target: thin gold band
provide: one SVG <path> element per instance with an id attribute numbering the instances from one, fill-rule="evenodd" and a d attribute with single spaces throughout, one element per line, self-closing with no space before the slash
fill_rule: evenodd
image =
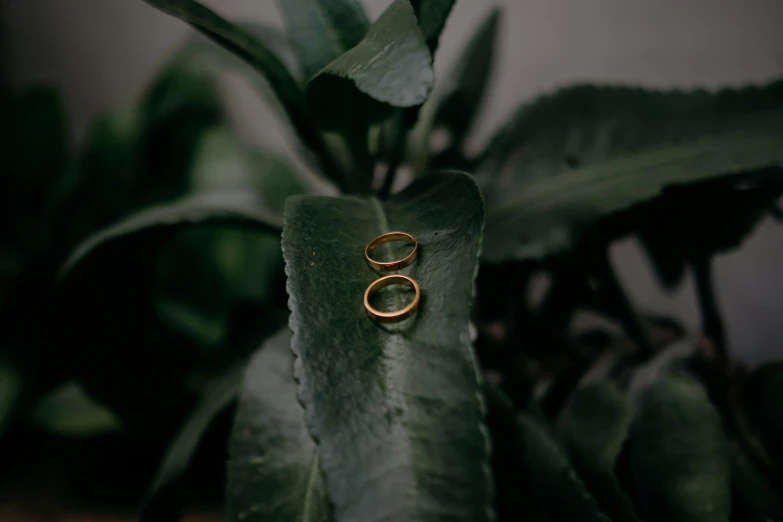
<path id="1" fill-rule="evenodd" d="M 396 271 L 409 265 L 417 258 L 418 252 L 418 241 L 411 235 L 404 232 L 390 232 L 374 238 L 365 248 L 365 257 L 372 268 L 378 271 Z M 413 245 L 413 251 L 403 259 L 390 262 L 381 262 L 373 260 L 369 254 L 376 248 L 381 245 L 393 241 L 402 241 Z"/>
<path id="2" fill-rule="evenodd" d="M 419 287 L 415 280 L 409 277 L 397 274 L 382 277 L 376 280 L 367 287 L 364 296 L 364 305 L 368 314 L 375 320 L 382 323 L 393 323 L 401 321 L 413 315 L 416 311 L 419 305 L 421 292 Z M 405 284 L 415 289 L 415 295 L 413 301 L 405 307 L 399 310 L 391 312 L 382 312 L 372 307 L 369 302 L 369 298 L 379 290 L 394 284 Z"/>

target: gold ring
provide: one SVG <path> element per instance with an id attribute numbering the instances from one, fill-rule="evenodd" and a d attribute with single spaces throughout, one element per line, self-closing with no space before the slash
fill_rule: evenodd
<path id="1" fill-rule="evenodd" d="M 415 280 L 403 275 L 396 274 L 382 277 L 376 280 L 367 287 L 364 296 L 364 305 L 368 314 L 375 320 L 382 323 L 393 323 L 401 321 L 413 315 L 416 311 L 419 305 L 420 299 L 420 289 Z M 415 294 L 413 301 L 405 307 L 399 310 L 391 312 L 382 312 L 372 307 L 369 302 L 369 298 L 379 290 L 394 284 L 406 284 L 414 288 Z"/>
<path id="2" fill-rule="evenodd" d="M 374 238 L 365 248 L 365 257 L 372 268 L 378 271 L 396 271 L 411 264 L 417 258 L 418 252 L 418 242 L 413 236 L 404 232 L 390 232 Z M 402 241 L 413 245 L 413 251 L 404 258 L 400 260 L 389 262 L 381 262 L 373 260 L 370 256 L 370 252 L 381 245 L 393 241 Z"/>

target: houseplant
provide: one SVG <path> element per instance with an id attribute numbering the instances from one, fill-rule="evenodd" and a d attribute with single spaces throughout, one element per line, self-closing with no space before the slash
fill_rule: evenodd
<path id="1" fill-rule="evenodd" d="M 239 67 L 273 94 L 305 160 L 342 194 L 322 194 L 282 161 L 247 148 L 221 129 L 204 134 L 198 142 L 224 161 L 195 156 L 190 188 L 174 201 L 165 194 L 139 205 L 140 210 L 84 240 L 61 266 L 47 314 L 49 336 L 80 340 L 81 348 L 69 354 L 71 372 L 94 398 L 117 412 L 129 428 L 145 434 L 152 419 L 185 421 L 176 431 L 142 507 L 145 520 L 175 519 L 189 462 L 212 420 L 237 400 L 228 449 L 226 512 L 228 520 L 513 520 L 519 518 L 593 520 L 765 520 L 780 517 L 780 417 L 773 404 L 782 366 L 773 364 L 748 374 L 728 351 L 711 281 L 710 259 L 717 252 L 736 247 L 783 192 L 780 139 L 783 132 L 783 83 L 714 92 L 655 92 L 629 87 L 576 86 L 539 99 L 518 109 L 479 155 L 469 156 L 464 144 L 487 84 L 499 14 L 493 11 L 467 46 L 452 75 L 436 85 L 431 65 L 452 1 L 397 0 L 372 24 L 356 1 L 279 2 L 294 57 L 281 58 L 282 43 L 267 30 L 231 23 L 193 0 L 147 0 L 162 11 L 182 19 L 223 48 L 200 47 L 193 65 Z M 664 286 L 677 284 L 687 266 L 696 276 L 703 337 L 693 340 L 671 319 L 643 316 L 628 301 L 606 253 L 610 242 L 629 235 L 640 236 Z M 364 262 L 363 247 L 378 234 L 402 228 L 419 239 L 421 257 L 403 272 L 419 281 L 423 297 L 417 318 L 399 328 L 382 328 L 366 316 L 360 296 L 377 276 Z M 168 260 L 168 294 L 161 296 L 159 273 L 166 272 L 166 248 L 192 227 L 216 224 L 242 228 L 269 240 L 265 245 L 241 235 L 239 258 L 256 264 L 281 242 L 285 267 L 272 261 L 262 275 L 223 266 L 214 287 L 200 296 L 175 272 L 207 256 L 198 248 L 226 237 L 194 239 L 195 254 Z M 620 325 L 622 334 L 599 329 L 577 334 L 571 326 L 575 313 L 586 308 Z M 529 297 L 534 276 L 545 272 L 550 282 L 542 300 Z M 377 306 L 410 298 L 402 289 L 389 287 Z M 266 277 L 265 291 L 244 295 L 245 284 Z M 414 180 L 394 194 L 396 176 L 409 172 Z M 234 290 L 210 313 L 211 296 Z M 164 318 L 179 326 L 174 333 L 154 326 Z M 445 144 L 433 144 L 432 135 L 446 136 Z"/>

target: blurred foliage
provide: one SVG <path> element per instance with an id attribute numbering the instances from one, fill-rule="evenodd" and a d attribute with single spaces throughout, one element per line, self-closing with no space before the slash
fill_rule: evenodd
<path id="1" fill-rule="evenodd" d="M 490 11 L 443 80 L 435 81 L 432 64 L 453 0 L 396 0 L 373 22 L 357 0 L 278 1 L 287 31 L 228 20 L 194 0 L 146 0 L 198 30 L 158 73 L 136 103 L 98 115 L 78 145 L 72 136 L 65 101 L 55 88 L 37 85 L 1 92 L 0 144 L 0 460 L 0 487 L 14 481 L 25 465 L 15 448 L 55 441 L 42 462 L 69 456 L 73 489 L 91 502 L 130 502 L 148 521 L 178 520 L 188 504 L 224 501 L 228 521 L 509 520 L 779 520 L 783 515 L 780 443 L 783 421 L 776 399 L 783 385 L 780 362 L 750 371 L 735 359 L 745 347 L 728 345 L 711 275 L 714 255 L 736 249 L 775 207 L 783 189 L 783 82 L 714 91 L 664 91 L 601 85 L 574 85 L 523 104 L 500 126 L 484 150 L 472 155 L 466 146 L 492 78 L 496 41 L 504 21 L 501 9 Z M 423 298 L 416 318 L 397 327 L 378 327 L 362 310 L 361 293 L 376 277 L 361 252 L 373 237 L 396 228 L 416 235 L 422 253 L 403 273 L 419 281 Z M 673 289 L 690 269 L 701 314 L 701 333 L 687 334 L 676 318 L 647 316 L 631 305 L 608 257 L 613 241 L 637 236 L 664 286 Z M 272 104 L 302 161 L 297 163 L 238 137 L 222 105 L 219 77 L 223 69 L 241 73 Z M 377 299 L 384 308 L 409 299 L 406 292 L 390 286 Z M 600 318 L 590 330 L 576 327 L 584 311 Z"/>

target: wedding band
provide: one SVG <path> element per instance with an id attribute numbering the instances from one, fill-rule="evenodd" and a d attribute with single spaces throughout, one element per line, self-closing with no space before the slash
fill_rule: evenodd
<path id="1" fill-rule="evenodd" d="M 413 315 L 416 311 L 419 305 L 420 299 L 420 289 L 415 280 L 403 275 L 396 274 L 382 277 L 376 280 L 367 287 L 364 296 L 364 305 L 368 314 L 375 320 L 381 323 L 393 323 L 401 321 Z M 394 284 L 404 284 L 412 287 L 415 291 L 415 296 L 411 303 L 399 310 L 391 312 L 382 312 L 372 307 L 369 302 L 369 298 L 379 290 Z"/>
<path id="2" fill-rule="evenodd" d="M 404 232 L 390 232 L 374 238 L 365 248 L 365 257 L 372 268 L 378 271 L 396 271 L 411 264 L 417 258 L 418 252 L 418 242 L 413 236 Z M 381 262 L 373 260 L 370 256 L 370 252 L 381 245 L 393 241 L 402 241 L 413 245 L 413 251 L 403 259 L 390 262 Z"/>

